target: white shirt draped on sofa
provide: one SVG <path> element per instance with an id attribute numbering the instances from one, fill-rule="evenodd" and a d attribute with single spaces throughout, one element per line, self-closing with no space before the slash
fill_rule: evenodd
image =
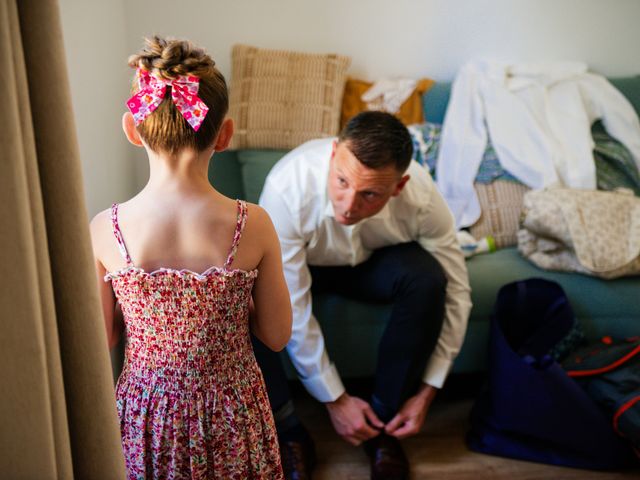
<path id="1" fill-rule="evenodd" d="M 461 68 L 452 86 L 452 92 L 444 122 L 437 166 L 437 184 L 453 213 L 458 229 L 472 225 L 480 216 L 480 207 L 473 185 L 489 135 L 502 166 L 526 185 L 536 189 L 559 183 L 572 188 L 596 189 L 596 181 L 591 125 L 596 119 L 601 119 L 608 133 L 619 140 L 629 149 L 640 169 L 640 123 L 634 110 L 625 97 L 602 76 L 587 72 L 587 66 L 578 62 L 559 62 L 544 64 L 520 64 L 510 65 L 496 61 L 471 61 Z"/>

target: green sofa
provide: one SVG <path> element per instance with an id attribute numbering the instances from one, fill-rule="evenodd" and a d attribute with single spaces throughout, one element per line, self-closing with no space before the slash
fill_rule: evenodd
<path id="1" fill-rule="evenodd" d="M 640 334 L 640 275 L 613 280 L 604 280 L 579 274 L 554 272 L 541 270 L 520 256 L 515 248 L 506 248 L 493 253 L 478 255 L 467 260 L 471 286 L 473 306 L 464 343 L 452 371 L 468 373 L 485 369 L 490 315 L 499 287 L 510 282 L 531 277 L 545 278 L 558 282 L 566 292 L 576 315 L 581 322 L 589 339 L 607 335 L 624 337 Z M 375 369 L 376 346 L 383 331 L 391 306 L 358 302 L 336 295 L 314 294 L 314 311 L 323 329 L 329 354 L 343 377 L 371 376 Z M 212 184 L 230 198 L 242 198 L 257 204 L 264 180 L 270 169 L 286 152 L 265 150 L 241 150 L 222 152 L 214 156 L 209 173 Z M 450 83 L 437 83 L 422 97 L 427 121 L 442 123 L 451 88 Z M 628 98 L 640 114 L 640 76 L 611 79 L 614 85 Z"/>

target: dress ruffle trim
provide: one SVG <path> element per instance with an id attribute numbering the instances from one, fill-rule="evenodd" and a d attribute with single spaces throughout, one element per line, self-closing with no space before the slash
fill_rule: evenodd
<path id="1" fill-rule="evenodd" d="M 256 278 L 258 274 L 258 270 L 228 269 L 218 266 L 212 266 L 203 272 L 199 273 L 188 269 L 175 269 L 162 267 L 151 272 L 147 272 L 143 268 L 132 266 L 128 266 L 113 272 L 109 272 L 103 277 L 105 281 L 110 281 L 116 278 L 124 276 L 131 273 L 147 277 L 153 277 L 161 275 L 173 275 L 181 277 L 190 277 L 195 278 L 199 281 L 204 281 L 213 276 L 234 276 L 238 275 L 250 278 Z"/>

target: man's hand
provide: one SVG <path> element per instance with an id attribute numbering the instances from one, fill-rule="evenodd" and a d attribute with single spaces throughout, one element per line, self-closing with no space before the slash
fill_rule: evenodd
<path id="1" fill-rule="evenodd" d="M 437 392 L 437 389 L 427 384 L 422 384 L 417 394 L 411 397 L 404 403 L 399 411 L 390 422 L 386 425 L 385 429 L 386 433 L 395 437 L 402 439 L 417 434 L 423 426 L 429 408 Z"/>
<path id="2" fill-rule="evenodd" d="M 348 442 L 355 446 L 359 445 L 364 441 L 377 436 L 384 427 L 384 423 L 380 421 L 368 403 L 360 398 L 348 395 L 345 391 L 336 401 L 326 403 L 327 408 L 336 432 Z"/>

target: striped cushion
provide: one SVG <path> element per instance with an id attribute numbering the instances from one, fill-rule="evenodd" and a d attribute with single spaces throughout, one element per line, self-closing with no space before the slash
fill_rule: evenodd
<path id="1" fill-rule="evenodd" d="M 479 219 L 470 229 L 471 235 L 478 239 L 489 235 L 493 236 L 497 249 L 517 244 L 517 233 L 523 202 L 523 196 L 530 188 L 522 184 L 504 180 L 496 180 L 489 184 L 475 183 L 475 187 L 481 207 L 481 215 Z"/>

